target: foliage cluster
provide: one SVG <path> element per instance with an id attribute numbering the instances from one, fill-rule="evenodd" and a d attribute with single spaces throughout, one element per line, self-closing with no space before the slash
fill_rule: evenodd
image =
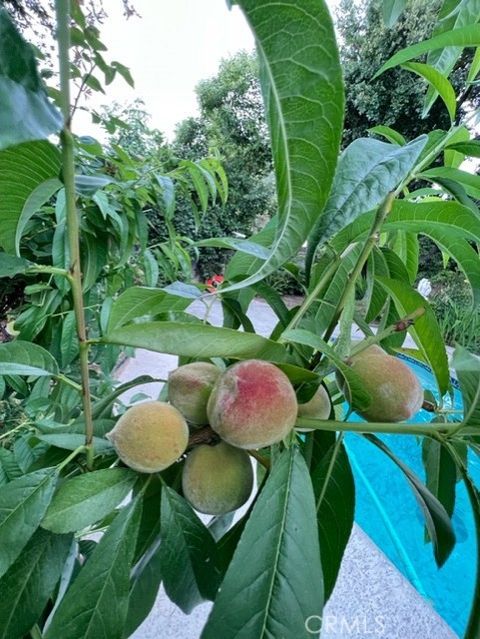
<path id="1" fill-rule="evenodd" d="M 470 455 L 480 448 L 480 363 L 465 349 L 457 346 L 452 361 L 462 393 L 463 411 L 453 413 L 447 400 L 451 389 L 449 362 L 440 326 L 431 305 L 415 290 L 419 261 L 419 236 L 428 236 L 462 273 L 472 290 L 472 313 L 480 304 L 479 211 L 480 177 L 458 169 L 465 157 L 480 157 L 480 144 L 457 119 L 458 102 L 448 77 L 466 46 L 480 48 L 479 11 L 475 2 L 446 0 L 431 39 L 397 52 L 375 72 L 379 76 L 398 65 L 427 79 L 426 113 L 436 100 L 448 114 L 447 124 L 410 140 L 380 120 L 373 131 L 387 140 L 358 137 L 340 153 L 345 106 L 343 76 L 333 23 L 324 0 L 286 1 L 242 0 L 238 2 L 255 36 L 277 196 L 276 212 L 268 224 L 250 238 L 210 237 L 194 242 L 174 228 L 175 198 L 179 192 L 192 202 L 192 215 L 199 228 L 210 205 L 228 199 L 225 175 L 212 146 L 203 149 L 210 157 L 186 156 L 171 167 L 150 166 L 117 145 L 104 150 L 93 139 L 75 139 L 70 128 L 72 78 L 96 91 L 92 76 L 69 63 L 79 46 L 110 82 L 117 73 L 130 80 L 127 67 L 96 57 L 102 45 L 97 32 L 92 36 L 77 0 L 56 0 L 61 90 L 51 93 L 61 110 L 50 100 L 39 77 L 32 50 L 19 36 L 5 11 L 0 11 L 0 28 L 11 46 L 0 46 L 0 95 L 5 117 L 0 124 L 0 278 L 24 276 L 29 304 L 14 323 L 20 334 L 0 347 L 0 395 L 7 424 L 0 436 L 0 627 L 4 637 L 58 639 L 130 637 L 152 608 L 161 583 L 170 599 L 187 613 L 204 600 L 215 602 L 201 639 L 264 639 L 271 636 L 308 637 L 306 618 L 320 619 L 335 584 L 355 516 L 355 482 L 344 435 L 355 431 L 403 474 L 421 509 L 433 559 L 440 568 L 452 555 L 456 540 L 454 517 L 458 485 L 466 488 L 480 548 L 480 494 L 470 474 Z M 135 347 L 177 356 L 180 364 L 206 362 L 226 370 L 224 380 L 248 360 L 262 360 L 291 386 L 291 407 L 311 400 L 321 387 L 334 408 L 327 419 L 300 416 L 284 438 L 246 452 L 263 468 L 250 507 L 234 524 L 232 513 L 201 521 L 182 493 L 181 477 L 186 458 L 202 444 L 212 444 L 212 427 L 190 428 L 186 454 L 161 472 L 139 473 L 121 463 L 107 435 L 118 421 L 120 393 L 152 379 L 142 376 L 112 389 L 110 372 L 117 355 Z M 432 421 L 398 423 L 394 414 L 372 415 L 381 371 L 402 370 L 394 356 L 403 347 L 407 331 L 416 343 L 410 354 L 430 367 L 438 392 L 427 403 Z M 218 136 L 226 164 L 242 160 L 252 175 L 251 189 L 268 174 L 236 141 L 256 137 L 250 99 L 231 122 L 230 90 L 208 82 L 202 89 L 212 134 Z M 223 327 L 210 324 L 208 311 L 213 299 L 200 284 L 182 282 L 186 246 L 231 251 L 223 284 L 214 292 L 223 309 Z M 306 295 L 300 304 L 290 310 L 267 280 L 297 258 L 306 242 L 305 266 L 295 274 Z M 420 479 L 380 436 L 405 434 L 421 442 L 426 481 Z M 268 338 L 255 333 L 247 312 L 254 295 L 263 297 L 279 320 Z M 464 638 L 473 639 L 480 634 L 480 580 L 479 575 Z M 159 236 L 157 255 L 147 239 L 148 207 L 159 213 L 167 237 Z M 393 25 L 407 2 L 384 0 L 383 19 Z M 355 364 L 373 352 L 375 371 L 369 381 Z M 480 68 L 480 55 L 474 54 L 465 88 L 474 85 Z M 197 152 L 206 137 L 194 121 L 190 137 Z M 224 428 L 224 417 L 207 407 L 207 417 L 218 431 Z M 207 311 L 201 320 L 188 310 L 193 299 L 204 303 Z M 170 268 L 171 284 L 159 288 L 159 272 Z M 370 421 L 350 422 L 346 405 Z M 261 399 L 261 377 L 246 390 Z M 354 321 L 364 335 L 358 343 L 351 340 Z M 263 131 L 256 147 L 270 157 Z M 242 434 L 242 412 L 235 411 L 235 427 Z M 244 408 L 249 425 L 256 420 L 250 404 Z M 230 150 L 222 126 L 235 133 Z M 397 388 L 412 387 L 410 373 Z M 420 406 L 419 386 L 415 384 L 415 407 Z M 427 53 L 427 64 L 411 61 Z"/>

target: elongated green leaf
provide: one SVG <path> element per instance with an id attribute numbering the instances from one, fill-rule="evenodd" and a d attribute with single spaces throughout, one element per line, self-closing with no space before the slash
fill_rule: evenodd
<path id="1" fill-rule="evenodd" d="M 447 108 L 451 121 L 455 121 L 456 109 L 456 97 L 455 92 L 451 84 L 445 76 L 440 73 L 437 69 L 427 64 L 411 62 L 407 62 L 401 66 L 405 69 L 411 71 L 423 78 L 437 91 Z M 428 115 L 428 108 L 423 111 L 422 116 L 425 117 Z"/>
<path id="2" fill-rule="evenodd" d="M 92 408 L 92 414 L 94 419 L 97 419 L 101 417 L 110 416 L 112 407 L 116 399 L 123 393 L 136 386 L 151 383 L 156 381 L 155 378 L 148 375 L 142 375 L 120 385 L 108 395 L 94 402 Z"/>
<path id="3" fill-rule="evenodd" d="M 458 182 L 462 185 L 467 193 L 476 199 L 480 199 L 480 176 L 463 171 L 462 170 L 450 167 L 435 167 L 419 174 L 419 178 L 426 178 L 434 182 L 436 178 L 444 178 Z"/>
<path id="4" fill-rule="evenodd" d="M 23 207 L 17 226 L 15 234 L 15 251 L 18 256 L 20 253 L 20 243 L 22 235 L 28 222 L 33 216 L 62 186 L 62 184 L 59 179 L 55 177 L 47 180 L 37 186 L 27 199 Z"/>
<path id="5" fill-rule="evenodd" d="M 477 242 L 480 237 L 480 219 L 469 209 L 456 202 L 440 200 L 418 203 L 414 203 L 404 200 L 395 200 L 391 212 L 383 226 L 383 231 L 401 230 L 424 234 L 428 236 L 455 259 L 470 281 L 476 303 L 480 302 L 479 275 L 480 276 L 478 255 L 466 240 Z M 332 244 L 337 251 L 341 252 L 352 242 L 356 242 L 364 238 L 372 224 L 372 215 L 363 215 L 341 232 L 333 239 Z"/>
<path id="6" fill-rule="evenodd" d="M 457 143 L 464 143 L 470 141 L 470 132 L 466 126 L 459 127 L 449 138 L 449 141 L 444 150 L 444 162 L 445 166 L 456 168 L 459 168 L 465 159 L 465 154 L 457 150 L 450 148 Z"/>
<path id="7" fill-rule="evenodd" d="M 197 604 L 207 599 L 214 599 L 219 583 L 219 577 L 214 567 L 215 542 L 211 534 L 198 517 L 187 502 L 176 492 L 167 486 L 162 490 L 161 513 L 161 525 L 162 539 L 160 549 L 160 562 L 164 587 L 170 599 L 180 607 L 187 615 Z"/>
<path id="8" fill-rule="evenodd" d="M 2 107 L 2 117 L 0 125 L 0 149 L 27 141 L 45 139 L 51 134 L 58 132 L 62 125 L 62 119 L 60 113 L 50 102 L 37 69 L 33 48 L 25 42 L 18 32 L 5 9 L 0 9 L 0 103 Z"/>
<path id="9" fill-rule="evenodd" d="M 341 443 L 332 446 L 322 458 L 312 473 L 312 481 L 315 494 L 322 568 L 323 572 L 325 595 L 325 602 L 329 598 L 334 588 L 345 549 L 353 527 L 355 507 L 355 489 L 353 475 L 345 448 Z"/>
<path id="10" fill-rule="evenodd" d="M 26 341 L 16 340 L 16 341 L 0 344 L 0 375 L 29 375 L 42 376 L 56 374 L 58 373 L 58 366 L 54 358 L 48 351 L 37 345 Z"/>
<path id="11" fill-rule="evenodd" d="M 184 311 L 191 302 L 188 298 L 174 295 L 160 289 L 144 287 L 131 287 L 121 294 L 114 302 L 111 309 L 108 324 L 108 332 L 129 322 L 133 319 L 149 315 L 154 315 L 170 311 Z"/>
<path id="12" fill-rule="evenodd" d="M 139 348 L 144 348 L 159 352 L 197 358 L 208 357 L 250 358 L 255 357 L 281 362 L 288 359 L 285 349 L 279 344 L 255 334 L 239 332 L 229 329 L 197 324 L 185 324 L 165 321 L 167 322 L 150 322 L 118 328 L 106 335 L 102 341 L 109 343 L 128 345 Z"/>
<path id="13" fill-rule="evenodd" d="M 426 484 L 427 488 L 441 503 L 450 517 L 452 516 L 455 503 L 455 490 L 457 478 L 457 474 L 456 465 L 448 450 L 441 442 L 428 438 L 424 438 L 422 445 L 422 457 L 426 475 Z"/>
<path id="14" fill-rule="evenodd" d="M 472 510 L 475 524 L 476 542 L 477 549 L 476 568 L 477 572 L 475 586 L 475 592 L 472 599 L 472 605 L 467 625 L 463 639 L 477 639 L 480 633 L 480 540 L 480 493 L 472 480 L 465 470 L 463 472 L 463 479 L 466 487 Z"/>
<path id="15" fill-rule="evenodd" d="M 375 436 L 370 434 L 363 435 L 384 452 L 403 472 L 412 490 L 423 513 L 429 537 L 433 544 L 435 560 L 438 566 L 442 566 L 449 556 L 455 544 L 455 536 L 450 519 L 444 507 L 419 479 L 399 458 L 395 456 L 385 443 Z"/>
<path id="16" fill-rule="evenodd" d="M 16 248 L 16 241 L 17 229 L 23 213 L 29 210 L 29 198 L 47 181 L 56 179 L 60 169 L 60 153 L 53 145 L 46 141 L 39 141 L 35 142 L 27 142 L 0 152 L 0 191 L 2 195 L 0 202 L 0 218 L 2 222 L 0 228 L 0 245 L 6 252 L 14 254 Z"/>
<path id="17" fill-rule="evenodd" d="M 17 560 L 0 580 L 0 590 L 2 594 L 0 601 L 0 639 L 20 639 L 28 634 L 41 615 L 61 575 L 64 563 L 69 551 L 72 539 L 70 535 L 54 535 L 44 530 L 39 529 L 32 537 Z"/>
<path id="18" fill-rule="evenodd" d="M 430 39 L 403 49 L 391 57 L 377 72 L 374 77 L 374 79 L 389 69 L 402 64 L 425 53 L 451 46 L 464 47 L 480 46 L 480 25 L 476 24 L 471 25 L 442 33 Z"/>
<path id="19" fill-rule="evenodd" d="M 255 37 L 261 70 L 261 81 L 272 145 L 276 177 L 279 209 L 279 224 L 270 255 L 255 273 L 241 283 L 231 287 L 238 288 L 255 283 L 275 270 L 296 253 L 308 236 L 326 201 L 334 175 L 341 135 L 344 101 L 341 70 L 332 20 L 324 0 L 304 0 L 301 5 L 291 0 L 279 4 L 269 0 L 238 0 Z"/>
<path id="20" fill-rule="evenodd" d="M 67 450 L 74 450 L 83 444 L 85 440 L 84 434 L 76 433 L 69 433 L 64 433 L 40 435 L 36 435 L 36 438 L 50 445 Z M 93 443 L 96 453 L 101 454 L 112 452 L 113 448 L 111 443 L 104 439 L 97 437 L 93 437 Z"/>
<path id="21" fill-rule="evenodd" d="M 64 481 L 54 496 L 41 523 L 41 527 L 56 533 L 75 532 L 95 523 L 113 511 L 120 502 L 127 497 L 137 478 L 134 472 L 124 468 L 112 468 L 99 470 L 78 476 Z"/>
<path id="22" fill-rule="evenodd" d="M 480 4 L 478 0 L 444 0 L 432 36 L 436 36 L 453 30 L 457 30 L 468 25 L 472 25 L 480 19 Z M 427 63 L 432 65 L 447 77 L 453 69 L 462 52 L 462 46 L 458 47 L 448 47 L 429 52 L 427 59 Z M 434 88 L 430 87 L 425 98 L 425 102 L 424 111 L 428 111 L 434 103 L 438 94 Z"/>
<path id="23" fill-rule="evenodd" d="M 304 620 L 313 615 L 321 616 L 323 605 L 323 584 L 313 490 L 304 459 L 299 450 L 294 447 L 286 451 L 275 461 L 272 470 L 248 520 L 206 625 L 200 639 L 217 639 L 224 636 L 233 639 L 264 639 L 282 637 L 304 638 L 308 636 Z"/>
<path id="24" fill-rule="evenodd" d="M 383 20 L 386 27 L 390 28 L 394 26 L 405 7 L 407 3 L 407 0 L 383 0 Z"/>
<path id="25" fill-rule="evenodd" d="M 368 129 L 368 133 L 372 133 L 385 138 L 390 142 L 399 146 L 405 145 L 406 143 L 405 137 L 392 128 L 384 125 L 378 125 Z"/>
<path id="26" fill-rule="evenodd" d="M 152 547 L 135 567 L 131 579 L 131 587 L 129 599 L 128 611 L 124 635 L 126 637 L 130 637 L 137 628 L 146 618 L 152 609 L 155 603 L 162 579 L 162 570 L 160 550 L 160 541 L 159 537 Z"/>
<path id="27" fill-rule="evenodd" d="M 425 313 L 417 319 L 409 331 L 422 354 L 431 367 L 436 379 L 441 396 L 445 394 L 450 387 L 450 376 L 447 355 L 442 334 L 434 313 L 429 304 L 419 293 L 403 282 L 396 280 L 379 277 L 378 280 L 393 298 L 398 314 L 403 317 L 422 307 L 425 309 Z"/>
<path id="28" fill-rule="evenodd" d="M 478 358 L 469 353 L 465 348 L 457 345 L 452 360 L 452 365 L 456 372 L 462 392 L 462 396 L 464 407 L 464 417 L 463 424 L 466 426 L 480 427 L 480 363 Z"/>
<path id="29" fill-rule="evenodd" d="M 363 213 L 367 212 L 380 205 L 388 194 L 405 178 L 416 162 L 427 141 L 427 137 L 423 136 L 402 147 L 367 138 L 357 139 L 342 153 L 332 189 L 323 214 L 319 219 L 309 241 L 305 269 L 309 274 L 313 261 L 315 252 L 317 248 Z"/>
<path id="30" fill-rule="evenodd" d="M 27 260 L 8 254 L 4 252 L 0 251 L 0 278 L 6 277 L 10 278 L 18 274 L 25 273 L 25 272 L 30 264 Z"/>
<path id="31" fill-rule="evenodd" d="M 480 141 L 474 140 L 467 140 L 469 141 L 457 142 L 447 145 L 446 149 L 451 149 L 459 152 L 467 156 L 472 157 L 480 157 Z"/>
<path id="32" fill-rule="evenodd" d="M 39 525 L 45 513 L 54 491 L 57 478 L 54 468 L 47 468 L 19 477 L 3 487 L 0 493 L 0 577 L 4 574 L 17 558 Z"/>
<path id="33" fill-rule="evenodd" d="M 141 503 L 139 499 L 123 509 L 110 526 L 96 547 L 91 556 L 67 591 L 58 608 L 45 635 L 46 639 L 122 639 L 128 607 L 130 573 L 137 531 L 141 513 Z"/>
<path id="34" fill-rule="evenodd" d="M 476 78 L 480 70 L 480 48 L 477 48 L 468 73 L 467 80 L 466 79 L 467 84 L 473 82 Z"/>

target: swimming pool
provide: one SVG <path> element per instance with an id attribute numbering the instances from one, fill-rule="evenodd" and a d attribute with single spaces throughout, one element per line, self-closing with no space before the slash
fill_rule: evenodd
<path id="1" fill-rule="evenodd" d="M 472 600 L 476 575 L 475 571 L 476 545 L 473 519 L 464 483 L 457 484 L 456 499 L 453 521 L 457 542 L 452 554 L 442 568 L 438 569 L 435 563 L 431 544 L 425 543 L 423 518 L 419 507 L 400 469 L 373 445 L 360 436 L 348 432 L 346 442 L 355 477 L 357 494 L 355 519 L 361 527 L 423 596 L 429 601 L 455 632 L 462 635 L 465 629 Z M 401 459 L 421 478 L 425 479 L 421 456 L 420 439 L 413 436 L 385 435 L 381 437 L 397 456 Z M 424 388 L 437 394 L 434 379 L 429 369 L 409 358 L 405 358 L 420 380 Z M 480 481 L 480 459 L 472 455 L 470 462 L 471 473 L 476 483 Z M 416 416 L 414 422 L 431 421 L 432 414 L 422 410 Z M 460 408 L 462 404 L 460 390 L 454 389 L 454 407 Z M 364 421 L 355 414 L 351 414 L 349 421 Z"/>

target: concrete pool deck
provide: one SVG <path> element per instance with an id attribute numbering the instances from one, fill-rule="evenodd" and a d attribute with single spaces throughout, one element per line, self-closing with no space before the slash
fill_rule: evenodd
<path id="1" fill-rule="evenodd" d="M 456 639 L 457 635 L 405 578 L 361 529 L 355 525 L 344 558 L 335 589 L 325 609 L 321 639 L 366 639 L 374 637 L 389 639 Z M 210 603 L 201 604 L 188 616 L 184 615 L 167 597 L 161 589 L 152 613 L 132 636 L 132 639 L 198 639 L 211 607 Z M 177 366 L 177 357 L 138 349 L 134 357 L 125 361 L 117 371 L 117 377 L 124 382 L 143 374 L 164 378 Z M 260 300 L 253 300 L 249 310 L 249 316 L 257 332 L 268 336 L 277 319 L 268 305 Z M 121 400 L 126 401 L 140 391 L 153 398 L 157 398 L 162 384 L 156 383 L 137 387 L 124 394 Z M 222 314 L 220 304 L 215 302 L 209 314 L 209 321 L 213 324 L 221 325 Z M 205 311 L 204 304 L 195 301 L 188 309 L 202 318 Z M 312 624 L 310 636 L 318 638 L 318 632 Z"/>

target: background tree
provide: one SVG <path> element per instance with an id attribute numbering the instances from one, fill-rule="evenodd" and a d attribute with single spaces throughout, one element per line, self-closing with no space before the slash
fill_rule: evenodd
<path id="1" fill-rule="evenodd" d="M 344 147 L 358 137 L 366 135 L 369 128 L 379 123 L 393 127 L 408 139 L 412 139 L 424 132 L 435 129 L 449 129 L 448 112 L 438 99 L 426 118 L 421 118 L 425 94 L 425 85 L 417 76 L 398 67 L 390 70 L 376 79 L 372 79 L 383 62 L 402 48 L 429 38 L 433 31 L 442 2 L 438 0 L 411 0 L 398 21 L 392 28 L 385 27 L 382 17 L 382 0 L 341 0 L 336 17 L 336 26 L 341 37 L 340 52 L 344 71 L 346 92 L 345 128 L 343 141 Z M 471 53 L 463 53 L 450 79 L 455 89 L 463 86 L 471 57 Z M 477 91 L 469 92 L 468 97 L 476 101 Z"/>
<path id="2" fill-rule="evenodd" d="M 180 157 L 194 159 L 208 154 L 219 156 L 229 179 L 229 197 L 225 208 L 212 207 L 204 217 L 201 226 L 196 230 L 191 227 L 182 229 L 186 233 L 194 232 L 198 238 L 204 238 L 235 233 L 250 234 L 257 220 L 263 217 L 267 220 L 275 208 L 271 153 L 258 76 L 258 67 L 256 57 L 253 53 L 241 52 L 221 62 L 218 73 L 214 77 L 201 81 L 196 89 L 200 115 L 196 118 L 187 118 L 178 125 L 172 147 L 174 154 Z M 199 273 L 203 278 L 221 270 L 227 254 L 214 249 L 203 249 L 198 264 Z"/>

